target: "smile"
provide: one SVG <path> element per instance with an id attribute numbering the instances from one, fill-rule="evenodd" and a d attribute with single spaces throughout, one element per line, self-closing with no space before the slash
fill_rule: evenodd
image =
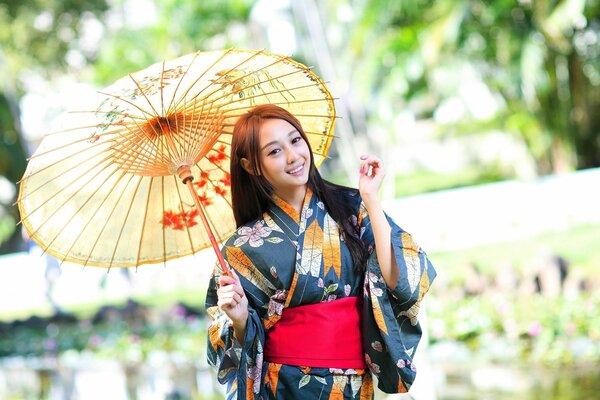
<path id="1" fill-rule="evenodd" d="M 300 172 L 304 169 L 304 165 L 300 165 L 300 166 L 294 169 L 287 172 L 289 174 L 296 174 Z"/>

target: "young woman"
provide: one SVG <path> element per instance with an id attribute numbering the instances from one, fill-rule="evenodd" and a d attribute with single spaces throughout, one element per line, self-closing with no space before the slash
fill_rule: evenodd
<path id="1" fill-rule="evenodd" d="M 416 371 L 411 360 L 421 335 L 417 315 L 420 303 L 436 274 L 425 254 L 412 238 L 385 215 L 377 193 L 385 172 L 381 160 L 373 156 L 361 156 L 359 190 L 339 186 L 323 180 L 315 167 L 309 142 L 298 120 L 287 111 L 274 105 L 260 105 L 241 117 L 234 128 L 231 159 L 232 205 L 238 229 L 221 249 L 233 274 L 225 275 L 217 265 L 208 289 L 206 306 L 212 322 L 209 328 L 208 360 L 217 370 L 219 383 L 227 385 L 227 397 L 242 399 L 370 399 L 374 396 L 372 374 L 377 375 L 379 388 L 387 393 L 406 392 L 414 380 Z"/>

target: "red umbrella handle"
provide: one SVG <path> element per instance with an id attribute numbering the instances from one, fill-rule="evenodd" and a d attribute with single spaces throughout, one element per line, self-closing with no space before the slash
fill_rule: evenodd
<path id="1" fill-rule="evenodd" d="M 225 275 L 232 275 L 224 259 L 220 249 L 204 212 L 204 210 L 199 200 L 192 183 L 193 179 L 190 173 L 190 176 L 185 178 L 184 182 L 187 186 L 198 210 L 203 224 L 208 234 L 210 241 L 215 252 L 217 256 L 219 262 Z"/>

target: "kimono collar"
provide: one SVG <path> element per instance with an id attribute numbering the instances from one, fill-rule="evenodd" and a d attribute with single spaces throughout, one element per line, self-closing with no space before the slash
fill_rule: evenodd
<path id="1" fill-rule="evenodd" d="M 310 203 L 313 196 L 312 190 L 308 187 L 303 201 L 302 211 L 299 215 L 296 209 L 276 194 L 272 194 L 272 200 L 274 204 L 282 210 L 292 219 L 297 223 L 300 224 L 300 215 L 304 215 L 306 210 L 309 206 Z"/>

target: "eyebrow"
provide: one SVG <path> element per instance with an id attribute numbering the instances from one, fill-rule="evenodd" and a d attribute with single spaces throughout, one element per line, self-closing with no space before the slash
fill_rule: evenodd
<path id="1" fill-rule="evenodd" d="M 264 145 L 261 149 L 261 151 L 267 148 L 269 146 L 278 143 L 277 139 Z M 288 133 L 288 137 L 294 134 L 294 133 L 298 133 L 298 131 L 297 129 L 293 129 Z"/>

